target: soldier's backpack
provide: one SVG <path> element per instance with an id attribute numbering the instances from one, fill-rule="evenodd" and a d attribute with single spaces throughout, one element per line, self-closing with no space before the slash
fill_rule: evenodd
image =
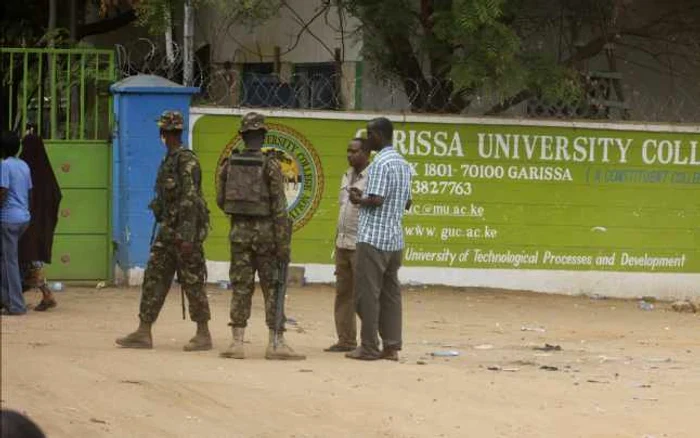
<path id="1" fill-rule="evenodd" d="M 257 153 L 248 153 L 244 152 L 234 153 L 229 157 L 227 162 L 225 187 L 219 188 L 224 191 L 223 209 L 226 214 L 259 217 L 266 217 L 271 215 L 269 185 L 266 175 L 266 169 L 269 159 L 266 155 Z"/>

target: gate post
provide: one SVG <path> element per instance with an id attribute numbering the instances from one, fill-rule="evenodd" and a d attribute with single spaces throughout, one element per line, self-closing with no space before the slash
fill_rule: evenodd
<path id="1" fill-rule="evenodd" d="M 143 282 L 143 274 L 149 255 L 149 243 L 152 227 L 155 220 L 148 206 L 154 195 L 153 191 L 158 167 L 166 151 L 161 142 L 156 120 L 164 110 L 178 110 L 184 115 L 183 143 L 188 140 L 189 110 L 192 95 L 199 92 L 199 87 L 185 87 L 156 75 L 136 75 L 113 84 L 110 89 L 114 96 L 114 120 L 112 168 L 113 181 L 112 204 L 112 239 L 114 244 L 115 278 L 118 283 L 137 286 Z"/>

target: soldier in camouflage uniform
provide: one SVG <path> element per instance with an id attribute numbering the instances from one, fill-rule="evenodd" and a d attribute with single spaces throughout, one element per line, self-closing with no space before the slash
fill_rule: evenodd
<path id="1" fill-rule="evenodd" d="M 262 114 L 248 113 L 243 117 L 239 131 L 246 147 L 234 151 L 219 171 L 218 178 L 217 205 L 230 217 L 231 225 L 230 236 L 231 246 L 230 279 L 233 289 L 230 312 L 233 340 L 228 349 L 221 353 L 222 357 L 244 359 L 244 335 L 251 310 L 251 302 L 255 286 L 254 281 L 257 270 L 265 303 L 266 323 L 269 329 L 269 342 L 265 357 L 269 359 L 286 360 L 303 360 L 305 356 L 297 354 L 286 344 L 282 331 L 276 335 L 274 331 L 276 298 L 275 289 L 279 263 L 289 261 L 290 253 L 291 226 L 284 189 L 284 179 L 277 159 L 263 154 L 261 150 L 267 130 Z"/>
<path id="2" fill-rule="evenodd" d="M 197 158 L 192 151 L 182 147 L 181 138 L 183 127 L 182 113 L 175 111 L 165 111 L 157 121 L 162 141 L 168 150 L 159 167 L 155 188 L 156 196 L 149 206 L 160 228 L 151 247 L 151 254 L 145 271 L 139 313 L 140 325 L 136 332 L 115 340 L 119 346 L 131 348 L 152 348 L 151 326 L 156 320 L 171 286 L 175 272 L 187 297 L 191 320 L 197 323 L 197 333 L 184 347 L 184 351 L 199 351 L 212 349 L 212 341 L 208 326 L 210 311 L 205 286 L 206 269 L 203 245 L 209 227 L 209 213 L 201 189 L 201 169 Z"/>

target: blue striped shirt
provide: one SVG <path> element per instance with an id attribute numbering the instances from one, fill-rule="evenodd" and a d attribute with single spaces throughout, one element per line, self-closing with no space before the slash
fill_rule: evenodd
<path id="1" fill-rule="evenodd" d="M 367 169 L 368 180 L 366 189 L 363 196 L 375 195 L 384 198 L 383 204 L 379 207 L 369 206 L 361 206 L 357 242 L 367 243 L 383 251 L 398 251 L 404 249 L 404 240 L 402 222 L 406 204 L 411 197 L 411 187 L 412 169 L 408 162 L 392 147 L 386 147 L 377 153 L 373 161 Z"/>

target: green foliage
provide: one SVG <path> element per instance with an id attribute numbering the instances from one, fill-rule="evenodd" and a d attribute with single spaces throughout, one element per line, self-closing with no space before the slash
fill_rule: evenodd
<path id="1" fill-rule="evenodd" d="M 453 92 L 469 97 L 486 93 L 503 99 L 524 89 L 528 89 L 545 97 L 556 100 L 575 101 L 581 97 L 581 86 L 576 73 L 564 66 L 553 56 L 541 53 L 540 47 L 528 47 L 521 29 L 523 17 L 538 3 L 533 0 L 435 0 L 431 1 L 385 0 L 380 2 L 368 0 L 347 0 L 342 3 L 346 10 L 360 19 L 363 38 L 363 55 L 376 66 L 380 77 L 388 76 L 418 83 L 428 81 L 455 84 Z M 595 12 L 610 11 L 601 6 L 614 0 L 582 0 L 586 5 L 577 7 L 597 8 Z M 408 70 L 412 59 L 419 69 Z"/>
<path id="2" fill-rule="evenodd" d="M 275 15 L 279 10 L 282 0 L 192 0 L 191 4 L 194 9 L 206 6 L 214 8 L 219 16 L 226 17 L 230 20 L 251 26 L 259 24 Z M 172 17 L 172 25 L 177 26 L 182 25 L 177 20 L 182 16 L 181 12 L 184 8 L 185 0 L 140 0 L 135 6 L 139 25 L 147 27 L 152 34 L 162 34 L 168 26 L 168 16 Z"/>
<path id="3" fill-rule="evenodd" d="M 524 79 L 522 60 L 519 56 L 521 45 L 520 40 L 513 30 L 501 22 L 503 0 L 456 0 L 450 14 L 443 14 L 438 22 L 436 33 L 457 48 L 453 53 L 451 78 L 462 87 L 472 89 L 487 86 L 494 88 L 510 88 L 510 83 L 515 86 Z"/>
<path id="4" fill-rule="evenodd" d="M 35 46 L 37 42 L 44 35 L 47 24 L 35 17 L 42 17 L 45 13 L 46 5 L 39 1 L 35 0 L 28 0 L 24 1 L 14 0 L 2 0 L 0 3 L 0 46 Z"/>
<path id="5" fill-rule="evenodd" d="M 581 97 L 581 86 L 576 74 L 566 67 L 559 65 L 556 59 L 537 50 L 526 47 L 518 31 L 509 18 L 510 13 L 522 2 L 502 0 L 455 0 L 451 13 L 440 16 L 438 34 L 458 48 L 453 55 L 450 77 L 461 88 L 484 91 L 499 98 L 503 99 L 523 89 L 528 89 L 548 99 L 574 102 Z"/>
<path id="6" fill-rule="evenodd" d="M 180 5 L 181 0 L 142 0 L 137 4 L 135 8 L 137 12 L 138 24 L 148 28 L 150 32 L 154 34 L 163 33 L 171 24 L 171 19 L 173 12 L 173 8 Z"/>
<path id="7" fill-rule="evenodd" d="M 546 101 L 559 101 L 569 104 L 573 104 L 581 100 L 583 93 L 581 78 L 578 72 L 557 63 L 555 59 L 539 54 L 531 54 L 526 61 L 528 75 L 527 80 L 523 87 L 528 89 L 539 95 Z"/>

